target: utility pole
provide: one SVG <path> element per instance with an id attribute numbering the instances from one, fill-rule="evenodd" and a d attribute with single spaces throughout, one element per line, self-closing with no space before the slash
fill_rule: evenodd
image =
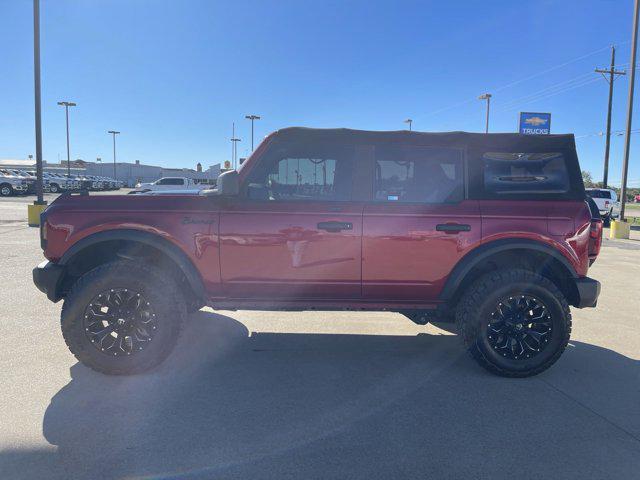
<path id="1" fill-rule="evenodd" d="M 113 140 L 113 162 L 114 180 L 117 180 L 116 173 L 116 135 L 121 133 L 119 131 L 115 131 L 111 130 L 113 131 L 108 131 L 109 134 L 112 134 Z"/>
<path id="2" fill-rule="evenodd" d="M 250 120 L 251 122 L 251 150 L 253 153 L 254 147 L 254 120 L 260 120 L 261 118 L 260 116 L 251 114 L 252 115 L 246 115 L 245 118 Z"/>
<path id="3" fill-rule="evenodd" d="M 615 46 L 611 46 L 611 65 L 609 69 L 595 69 L 595 72 L 602 74 L 609 84 L 609 90 L 608 105 L 606 129 L 605 151 L 603 179 L 603 188 L 607 188 L 608 180 L 608 172 L 610 149 L 611 125 L 612 110 L 613 88 L 614 80 L 617 75 L 624 75 L 627 73 L 623 70 L 619 71 L 615 70 Z"/>
<path id="4" fill-rule="evenodd" d="M 412 122 L 413 120 L 409 118 L 409 119 L 404 120 L 404 123 L 407 123 L 409 126 L 409 131 L 412 131 Z"/>
<path id="5" fill-rule="evenodd" d="M 493 94 L 487 93 L 484 94 L 479 96 L 478 99 L 481 100 L 485 100 L 487 101 L 486 110 L 486 118 L 485 133 L 488 133 L 489 129 L 489 122 L 490 104 L 490 100 Z"/>
<path id="6" fill-rule="evenodd" d="M 236 165 L 237 145 L 236 147 L 237 142 L 241 141 L 241 139 L 235 137 L 235 122 L 233 122 L 232 125 L 232 137 L 230 140 L 232 144 L 232 168 L 236 170 Z"/>
<path id="7" fill-rule="evenodd" d="M 61 101 L 56 104 L 65 107 L 66 117 L 66 132 L 67 154 L 67 175 L 70 176 L 70 150 L 69 129 L 69 107 L 75 107 L 77 103 L 65 101 Z"/>
<path id="8" fill-rule="evenodd" d="M 625 138 L 625 144 L 623 162 L 621 188 L 621 205 L 619 217 L 621 222 L 625 222 L 625 209 L 628 167 L 633 108 L 634 87 L 636 66 L 637 41 L 638 31 L 638 21 L 640 4 L 640 0 L 635 0 L 634 5 L 634 13 L 630 64 L 631 68 L 629 82 L 628 105 Z M 626 230 L 626 239 L 630 235 Z"/>

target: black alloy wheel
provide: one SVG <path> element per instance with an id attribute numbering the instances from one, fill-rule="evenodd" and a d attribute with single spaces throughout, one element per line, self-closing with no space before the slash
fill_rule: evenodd
<path id="1" fill-rule="evenodd" d="M 153 340 L 158 328 L 158 323 L 152 306 L 140 292 L 126 288 L 116 288 L 104 291 L 99 294 L 90 302 L 85 311 L 84 324 L 86 334 L 94 347 L 105 354 L 114 356 L 135 354 L 141 351 Z"/>
<path id="2" fill-rule="evenodd" d="M 515 360 L 536 357 L 548 344 L 552 337 L 552 321 L 548 309 L 541 300 L 530 295 L 519 295 L 502 299 L 491 314 L 486 332 L 488 342 L 494 350 L 504 357 Z"/>

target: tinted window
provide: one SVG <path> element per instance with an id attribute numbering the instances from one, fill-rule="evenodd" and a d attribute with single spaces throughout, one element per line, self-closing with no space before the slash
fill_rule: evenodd
<path id="1" fill-rule="evenodd" d="M 414 146 L 395 146 L 376 146 L 375 161 L 375 171 L 374 198 L 379 201 L 400 202 L 437 203 L 454 202 L 462 200 L 464 196 L 464 182 L 462 154 L 461 150 L 446 148 Z"/>
<path id="2" fill-rule="evenodd" d="M 184 183 L 183 179 L 177 178 L 165 178 L 160 180 L 157 184 L 160 185 L 183 185 Z"/>
<path id="3" fill-rule="evenodd" d="M 283 201 L 290 200 L 349 200 L 351 196 L 351 189 L 354 147 L 348 147 L 328 145 L 305 145 L 305 146 L 273 151 L 271 155 L 264 157 L 260 168 L 251 175 L 248 191 L 249 198 L 261 200 Z"/>
<path id="4" fill-rule="evenodd" d="M 587 190 L 586 193 L 589 196 L 593 198 L 610 199 L 611 199 L 611 193 L 610 191 L 602 190 Z"/>
<path id="5" fill-rule="evenodd" d="M 485 192 L 492 194 L 556 194 L 565 193 L 570 190 L 569 177 L 564 156 L 560 153 L 506 153 L 488 152 L 483 155 L 484 181 Z"/>

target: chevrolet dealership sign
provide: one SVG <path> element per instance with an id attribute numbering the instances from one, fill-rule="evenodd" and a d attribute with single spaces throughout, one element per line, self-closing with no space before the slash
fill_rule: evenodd
<path id="1" fill-rule="evenodd" d="M 546 113 L 520 112 L 519 129 L 519 133 L 533 135 L 543 135 L 550 134 L 551 113 Z"/>

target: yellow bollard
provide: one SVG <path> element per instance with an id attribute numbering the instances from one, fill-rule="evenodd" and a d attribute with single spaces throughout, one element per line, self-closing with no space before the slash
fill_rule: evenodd
<path id="1" fill-rule="evenodd" d="M 28 225 L 32 227 L 38 227 L 40 224 L 40 215 L 47 207 L 47 203 L 39 204 L 36 202 L 28 205 Z"/>
<path id="2" fill-rule="evenodd" d="M 610 239 L 630 239 L 630 223 L 628 223 L 626 219 L 619 219 L 617 220 L 612 220 L 610 228 Z"/>

